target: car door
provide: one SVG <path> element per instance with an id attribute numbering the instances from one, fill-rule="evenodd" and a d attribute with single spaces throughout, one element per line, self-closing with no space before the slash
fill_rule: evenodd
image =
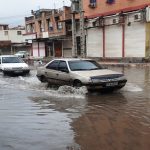
<path id="1" fill-rule="evenodd" d="M 57 78 L 59 82 L 60 85 L 70 85 L 71 83 L 71 79 L 68 67 L 66 61 L 60 61 L 58 67 L 58 73 Z"/>
<path id="2" fill-rule="evenodd" d="M 45 76 L 49 83 L 56 84 L 58 84 L 58 78 L 57 80 L 58 72 L 58 68 L 59 60 L 55 60 L 51 62 L 46 66 L 45 72 Z"/>

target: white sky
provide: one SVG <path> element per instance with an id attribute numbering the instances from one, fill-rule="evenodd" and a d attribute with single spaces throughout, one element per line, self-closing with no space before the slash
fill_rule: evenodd
<path id="1" fill-rule="evenodd" d="M 39 8 L 43 9 L 42 8 L 50 9 L 55 8 L 61 8 L 64 4 L 68 6 L 70 5 L 70 0 L 0 0 L 0 24 L 5 23 L 11 25 L 9 26 L 21 25 L 19 24 L 24 25 L 24 17 L 26 16 L 30 16 L 31 14 L 31 10 L 38 10 Z"/>

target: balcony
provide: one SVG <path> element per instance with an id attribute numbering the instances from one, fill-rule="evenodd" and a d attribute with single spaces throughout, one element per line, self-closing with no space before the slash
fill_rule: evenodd
<path id="1" fill-rule="evenodd" d="M 29 16 L 31 17 L 25 17 L 25 21 L 26 23 L 30 23 L 34 22 L 34 16 Z"/>

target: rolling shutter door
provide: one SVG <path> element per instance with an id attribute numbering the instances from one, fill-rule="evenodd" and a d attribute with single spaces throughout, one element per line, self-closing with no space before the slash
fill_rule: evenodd
<path id="1" fill-rule="evenodd" d="M 106 36 L 105 43 L 106 41 L 105 45 L 106 47 L 105 56 L 108 57 L 122 57 L 122 26 L 112 25 L 114 26 L 107 26 L 106 28 L 106 32 L 105 30 L 106 35 L 105 38 Z"/>
<path id="2" fill-rule="evenodd" d="M 40 57 L 45 57 L 45 43 L 43 42 L 39 42 L 39 51 Z"/>
<path id="3" fill-rule="evenodd" d="M 103 42 L 102 29 L 96 28 L 92 28 L 94 29 L 90 29 L 88 30 L 87 39 L 87 56 L 90 57 L 103 57 Z"/>
<path id="4" fill-rule="evenodd" d="M 145 57 L 145 43 L 146 37 L 145 32 L 146 34 L 145 28 L 145 24 L 143 23 L 138 22 L 134 22 L 134 23 L 130 25 L 132 26 L 126 26 L 125 37 L 125 57 Z"/>
<path id="5" fill-rule="evenodd" d="M 32 43 L 33 53 L 33 57 L 38 57 L 38 42 L 34 42 Z"/>

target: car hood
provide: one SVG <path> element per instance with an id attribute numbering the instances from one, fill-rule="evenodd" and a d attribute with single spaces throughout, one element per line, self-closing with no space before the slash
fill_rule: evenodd
<path id="1" fill-rule="evenodd" d="M 21 56 L 25 54 L 23 54 L 15 54 L 15 56 Z"/>
<path id="2" fill-rule="evenodd" d="M 2 64 L 2 67 L 6 68 L 10 68 L 23 67 L 27 67 L 29 66 L 25 63 L 5 63 L 7 64 Z"/>
<path id="3" fill-rule="evenodd" d="M 110 75 L 119 74 L 123 74 L 121 73 L 107 69 L 102 69 L 100 70 L 96 70 L 82 71 L 74 71 L 74 73 L 80 76 L 88 78 L 96 76 Z"/>

